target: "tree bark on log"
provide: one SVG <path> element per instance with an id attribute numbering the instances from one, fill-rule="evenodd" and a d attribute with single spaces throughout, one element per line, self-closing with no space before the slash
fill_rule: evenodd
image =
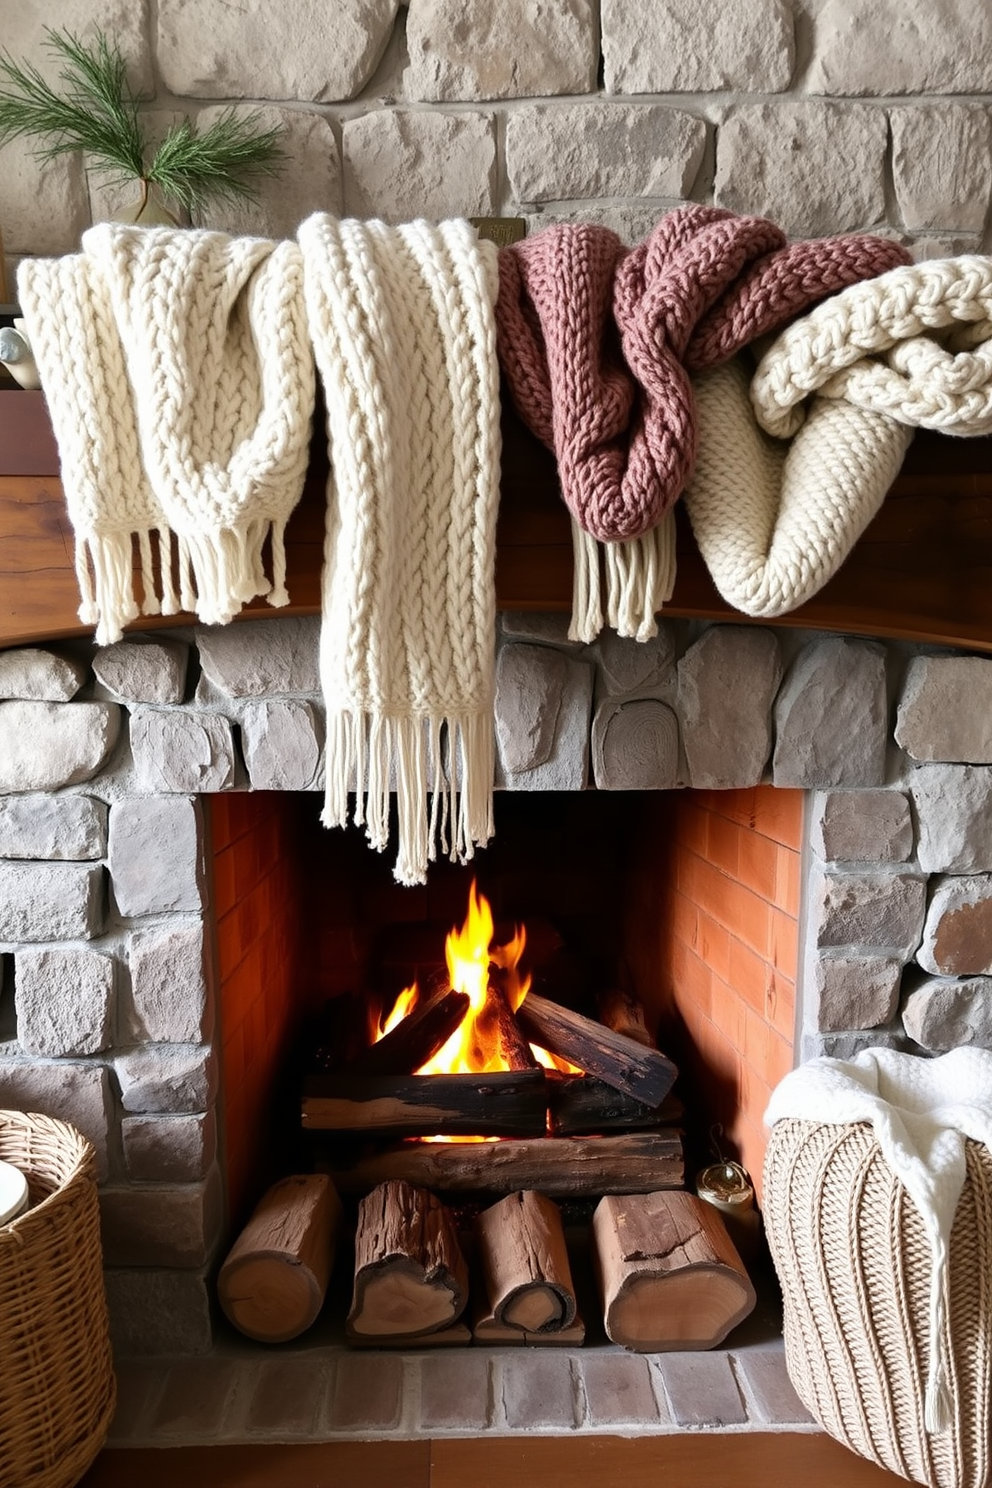
<path id="1" fill-rule="evenodd" d="M 352 1076 L 347 1074 L 307 1077 L 301 1104 L 301 1124 L 305 1130 L 412 1136 L 444 1135 L 494 1135 L 538 1138 L 546 1130 L 548 1087 L 543 1069 L 534 1069 L 513 1072 L 393 1077 Z"/>
<path id="2" fill-rule="evenodd" d="M 611 1340 L 633 1351 L 703 1350 L 714 1347 L 755 1308 L 755 1291 L 716 1209 L 694 1195 L 672 1191 L 647 1194 L 603 1197 L 593 1216 L 594 1255 L 606 1331 Z"/>
<path id="3" fill-rule="evenodd" d="M 525 1190 L 507 1196 L 478 1215 L 475 1224 L 475 1235 L 492 1316 L 497 1324 L 534 1334 L 557 1332 L 569 1326 L 575 1319 L 576 1302 L 560 1213 L 556 1204 L 540 1192 Z"/>
<path id="4" fill-rule="evenodd" d="M 332 1266 L 341 1207 L 335 1187 L 326 1173 L 286 1177 L 266 1192 L 222 1265 L 218 1278 L 218 1296 L 225 1315 L 246 1336 L 265 1342 L 283 1342 L 299 1335 L 314 1322 L 322 1307 Z"/>
<path id="5" fill-rule="evenodd" d="M 470 1005 L 468 996 L 445 985 L 426 1001 L 414 1006 L 413 1010 L 377 1042 L 370 1045 L 350 1066 L 351 1073 L 383 1076 L 412 1074 L 430 1059 L 445 1043 L 461 1022 Z"/>
<path id="6" fill-rule="evenodd" d="M 383 1183 L 359 1204 L 355 1249 L 355 1273 L 353 1299 L 347 1322 L 348 1335 L 394 1337 L 434 1333 L 456 1321 L 468 1300 L 468 1274 L 451 1214 L 430 1191 L 397 1179 Z"/>
<path id="7" fill-rule="evenodd" d="M 549 1001 L 532 992 L 525 999 L 515 1015 L 527 1038 L 562 1056 L 588 1073 L 653 1107 L 659 1105 L 671 1089 L 678 1073 L 675 1065 L 661 1053 L 576 1012 Z"/>
<path id="8" fill-rule="evenodd" d="M 597 1009 L 600 1019 L 605 1026 L 650 1048 L 657 1048 L 656 1041 L 647 1028 L 645 1011 L 642 1003 L 633 993 L 621 987 L 609 987 L 597 996 Z"/>

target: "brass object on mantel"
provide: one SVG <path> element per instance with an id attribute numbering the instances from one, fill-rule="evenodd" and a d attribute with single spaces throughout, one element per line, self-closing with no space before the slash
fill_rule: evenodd
<path id="1" fill-rule="evenodd" d="M 992 654 L 992 436 L 961 438 L 919 431 L 884 504 L 839 571 L 814 598 L 780 619 L 754 622 L 731 608 L 717 593 L 694 540 L 685 512 L 678 507 L 678 577 L 665 617 L 819 629 L 841 633 L 923 641 Z M 0 647 L 91 633 L 78 619 L 73 536 L 61 490 L 57 450 L 42 392 L 0 391 Z M 497 604 L 503 609 L 569 611 L 571 606 L 572 550 L 568 513 L 560 498 L 554 458 L 505 405 L 496 564 Z M 327 464 L 323 432 L 318 419 L 305 491 L 286 532 L 290 606 L 275 611 L 259 598 L 243 610 L 243 619 L 319 613 Z M 142 617 L 130 629 L 142 631 L 191 623 L 193 616 Z"/>

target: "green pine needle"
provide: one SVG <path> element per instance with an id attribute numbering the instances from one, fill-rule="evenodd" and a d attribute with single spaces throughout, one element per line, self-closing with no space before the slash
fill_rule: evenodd
<path id="1" fill-rule="evenodd" d="M 34 153 L 44 163 L 70 151 L 83 150 L 93 165 L 118 182 L 154 182 L 166 198 L 190 212 L 203 208 L 208 198 L 227 202 L 257 199 L 256 183 L 260 177 L 275 174 L 285 158 L 278 142 L 281 129 L 263 129 L 258 111 L 240 115 L 229 109 L 202 135 L 186 119 L 171 128 L 149 163 L 146 159 L 148 147 L 137 101 L 128 81 L 126 63 L 118 46 L 99 31 L 91 48 L 70 32 L 46 29 L 46 46 L 60 58 L 62 93 L 56 92 L 32 63 L 17 64 L 7 53 L 0 53 L 0 146 L 21 135 L 40 139 Z"/>

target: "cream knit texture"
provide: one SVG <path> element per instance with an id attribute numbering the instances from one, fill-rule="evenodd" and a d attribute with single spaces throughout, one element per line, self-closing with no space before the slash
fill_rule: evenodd
<path id="1" fill-rule="evenodd" d="M 296 245 L 195 230 L 151 229 L 102 224 L 84 233 L 81 254 L 21 263 L 17 288 L 58 441 L 67 508 L 75 531 L 81 620 L 95 626 L 98 644 L 119 640 L 123 626 L 141 614 L 193 612 L 205 623 L 226 624 L 256 594 L 286 605 L 284 527 L 301 494 L 307 465 L 315 382 L 302 293 L 302 258 Z M 134 595 L 132 550 L 138 539 L 142 597 Z M 264 549 L 271 539 L 272 580 L 264 572 Z"/>
<path id="2" fill-rule="evenodd" d="M 325 393 L 330 464 L 324 570 L 320 668 L 327 715 L 325 825 L 345 825 L 349 791 L 356 792 L 355 821 L 364 822 L 370 843 L 381 851 L 388 844 L 390 789 L 397 791 L 398 853 L 394 871 L 399 883 L 421 883 L 440 842 L 454 859 L 466 860 L 493 832 L 495 617 L 495 529 L 499 490 L 499 391 L 495 341 L 496 251 L 464 220 L 391 226 L 315 214 L 300 226 L 309 328 Z"/>
<path id="3" fill-rule="evenodd" d="M 810 598 L 832 577 L 879 508 L 899 470 L 916 426 L 962 435 L 980 435 L 992 431 L 992 258 L 966 256 L 900 267 L 845 289 L 787 327 L 765 351 L 747 387 L 749 369 L 742 357 L 699 378 L 695 384 L 700 433 L 698 464 L 684 497 L 699 548 L 722 598 L 750 617 L 770 618 L 792 611 Z"/>

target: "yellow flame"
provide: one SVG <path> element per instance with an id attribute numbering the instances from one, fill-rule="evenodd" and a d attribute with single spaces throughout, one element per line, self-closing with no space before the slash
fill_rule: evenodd
<path id="1" fill-rule="evenodd" d="M 418 993 L 418 987 L 416 980 L 411 986 L 403 989 L 397 997 L 392 1009 L 385 1019 L 380 1021 L 376 1036 L 376 1042 L 392 1030 L 412 1009 L 417 999 Z"/>
<path id="2" fill-rule="evenodd" d="M 566 1074 L 583 1074 L 582 1068 L 576 1066 L 561 1056 L 553 1053 L 534 1043 L 530 1043 L 529 1047 L 540 1065 L 549 1070 L 554 1070 Z"/>

